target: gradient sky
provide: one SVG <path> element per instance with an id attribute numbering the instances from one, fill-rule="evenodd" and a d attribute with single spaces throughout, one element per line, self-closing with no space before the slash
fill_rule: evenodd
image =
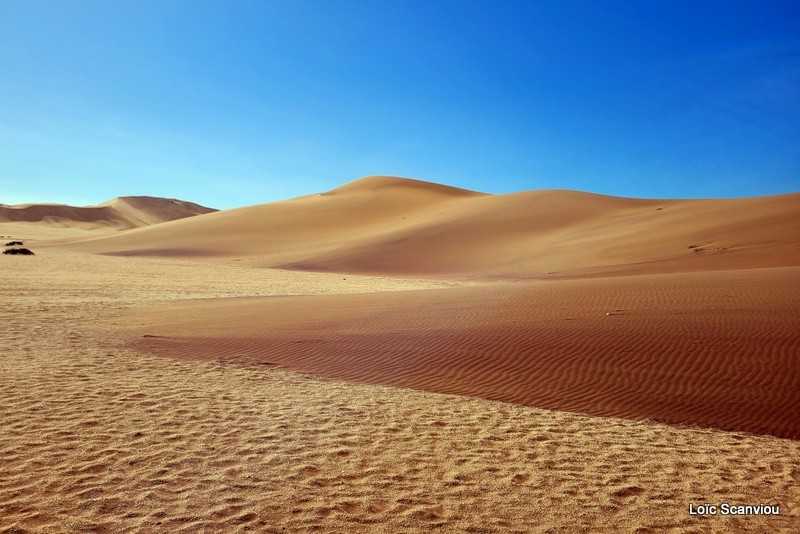
<path id="1" fill-rule="evenodd" d="M 148 195 L 180 198 L 219 208 L 261 203 L 327 190 L 368 174 L 394 174 L 495 193 L 547 188 L 573 189 L 633 197 L 728 197 L 800 191 L 800 2 L 734 1 L 526 1 L 522 2 L 430 1 L 121 1 L 0 0 L 0 201 L 93 204 L 121 195 Z"/>

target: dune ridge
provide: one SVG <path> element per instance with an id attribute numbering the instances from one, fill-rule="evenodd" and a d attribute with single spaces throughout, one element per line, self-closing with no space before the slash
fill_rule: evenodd
<path id="1" fill-rule="evenodd" d="M 427 182 L 391 177 L 366 177 L 325 193 L 220 212 L 200 218 L 186 219 L 115 235 L 72 242 L 71 249 L 104 254 L 168 256 L 243 262 L 252 266 L 335 272 L 514 279 L 601 276 L 800 265 L 800 193 L 743 199 L 694 200 L 653 200 L 620 198 L 563 190 L 533 191 L 501 195 L 478 193 Z"/>
<path id="2" fill-rule="evenodd" d="M 60 227 L 69 227 L 87 230 L 117 230 L 134 228 L 213 212 L 217 210 L 182 200 L 143 196 L 127 196 L 116 198 L 95 206 L 78 207 L 58 204 L 42 204 L 0 205 L 0 223 L 35 223 Z"/>

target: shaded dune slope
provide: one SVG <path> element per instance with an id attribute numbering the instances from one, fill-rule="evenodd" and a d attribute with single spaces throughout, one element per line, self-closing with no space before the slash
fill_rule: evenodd
<path id="1" fill-rule="evenodd" d="M 137 311 L 124 335 L 135 348 L 174 357 L 204 358 L 263 365 L 276 365 L 338 378 L 476 396 L 548 408 L 608 416 L 659 421 L 800 438 L 800 315 L 800 267 L 533 282 L 392 293 L 242 299 L 176 304 Z"/>
<path id="2" fill-rule="evenodd" d="M 193 203 L 179 200 L 142 196 L 118 197 L 97 206 L 80 207 L 52 204 L 0 205 L 0 223 L 43 223 L 58 226 L 76 226 L 85 229 L 129 229 L 213 212 L 217 210 Z"/>
<path id="3" fill-rule="evenodd" d="M 648 200 L 620 198 L 570 191 L 534 191 L 503 195 L 488 195 L 425 182 L 389 177 L 367 177 L 326 193 L 279 202 L 236 209 L 73 244 L 74 248 L 91 252 L 128 255 L 161 255 L 237 259 L 255 266 L 346 272 L 498 277 L 502 278 L 577 277 L 592 275 L 709 270 L 800 265 L 800 193 L 744 199 L 698 200 Z"/>

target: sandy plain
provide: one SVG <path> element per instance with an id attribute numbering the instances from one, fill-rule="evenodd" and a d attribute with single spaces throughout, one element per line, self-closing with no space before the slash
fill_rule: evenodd
<path id="1" fill-rule="evenodd" d="M 523 195 L 523 204 L 551 210 L 527 215 L 519 201 L 382 177 L 353 183 L 327 194 L 116 231 L 113 224 L 72 225 L 64 220 L 1 222 L 0 234 L 26 239 L 36 257 L 2 257 L 0 404 L 0 532 L 354 532 L 665 532 L 796 532 L 800 523 L 799 359 L 800 341 L 797 195 L 733 201 L 635 201 L 558 193 L 539 205 L 535 194 Z M 689 503 L 780 504 L 781 516 L 694 516 Z M 486 243 L 498 227 L 506 232 L 501 244 L 518 260 L 515 264 Z M 538 254 L 528 251 L 532 234 L 545 242 Z M 629 229 L 636 220 L 647 230 L 646 237 Z M 454 234 L 472 236 L 446 249 Z"/>

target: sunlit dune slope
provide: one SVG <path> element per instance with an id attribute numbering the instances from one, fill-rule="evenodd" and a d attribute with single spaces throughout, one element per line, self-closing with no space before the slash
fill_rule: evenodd
<path id="1" fill-rule="evenodd" d="M 179 200 L 144 196 L 129 196 L 114 199 L 96 206 L 79 207 L 55 204 L 0 205 L 0 223 L 36 223 L 58 227 L 73 227 L 85 230 L 97 230 L 101 229 L 114 230 L 134 228 L 217 211 L 194 203 Z"/>
<path id="2" fill-rule="evenodd" d="M 648 200 L 620 198 L 563 190 L 534 191 L 503 195 L 488 195 L 415 180 L 387 177 L 367 177 L 326 193 L 279 202 L 235 209 L 74 244 L 77 249 L 94 252 L 129 255 L 165 255 L 239 259 L 256 266 L 348 272 L 513 277 L 564 276 L 618 273 L 637 273 L 800 265 L 800 194 L 740 199 L 704 200 Z"/>
<path id="3" fill-rule="evenodd" d="M 218 210 L 187 201 L 144 196 L 126 196 L 111 200 L 100 205 L 102 207 L 109 207 L 113 209 L 124 219 L 136 227 L 160 223 L 214 212 Z"/>
<path id="4" fill-rule="evenodd" d="M 423 215 L 450 203 L 484 194 L 423 182 L 385 177 L 369 177 L 328 192 L 279 202 L 227 210 L 202 217 L 194 224 L 178 221 L 169 224 L 160 232 L 148 232 L 141 229 L 108 239 L 91 240 L 77 244 L 76 248 L 93 252 L 124 254 L 195 256 L 200 255 L 245 258 L 265 266 L 297 261 L 345 247 L 357 247 L 359 243 L 391 232 L 412 214 Z"/>

